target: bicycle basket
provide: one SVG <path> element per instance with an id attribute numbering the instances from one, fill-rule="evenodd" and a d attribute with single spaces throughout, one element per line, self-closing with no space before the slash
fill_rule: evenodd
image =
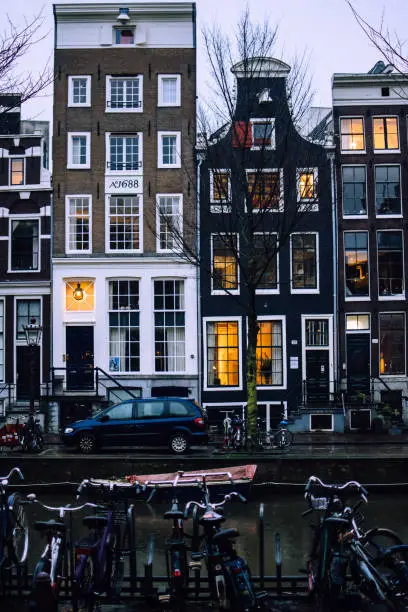
<path id="1" fill-rule="evenodd" d="M 320 511 L 326 511 L 329 505 L 329 499 L 325 497 L 315 497 L 311 496 L 310 499 L 310 503 L 313 510 Z"/>

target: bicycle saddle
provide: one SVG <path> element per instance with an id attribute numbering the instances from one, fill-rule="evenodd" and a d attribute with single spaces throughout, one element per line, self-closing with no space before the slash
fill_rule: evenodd
<path id="1" fill-rule="evenodd" d="M 165 512 L 163 516 L 164 519 L 168 519 L 172 520 L 177 519 L 183 519 L 184 517 L 184 512 L 183 512 L 180 510 L 175 510 L 171 509 L 171 510 Z"/>
<path id="2" fill-rule="evenodd" d="M 66 532 L 66 527 L 65 523 L 52 519 L 47 521 L 34 521 L 34 529 L 41 532 L 46 531 L 59 531 Z"/>
<path id="3" fill-rule="evenodd" d="M 225 540 L 229 540 L 237 537 L 240 535 L 238 530 L 234 528 L 230 528 L 222 530 L 221 530 L 214 535 L 212 539 L 213 539 L 213 541 Z"/>
<path id="4" fill-rule="evenodd" d="M 108 522 L 108 518 L 104 516 L 100 516 L 97 515 L 93 516 L 87 516 L 83 518 L 83 524 L 87 527 L 91 529 L 101 529 L 106 526 Z"/>

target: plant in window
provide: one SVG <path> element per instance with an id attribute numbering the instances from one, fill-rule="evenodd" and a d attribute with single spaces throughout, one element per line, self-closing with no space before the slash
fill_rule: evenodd
<path id="1" fill-rule="evenodd" d="M 271 382 L 272 374 L 272 361 L 269 357 L 265 356 L 260 359 L 259 364 L 259 371 L 263 380 L 265 384 L 269 384 Z"/>

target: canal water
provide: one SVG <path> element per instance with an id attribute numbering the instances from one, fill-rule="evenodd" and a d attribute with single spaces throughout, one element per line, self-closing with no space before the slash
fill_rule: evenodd
<path id="1" fill-rule="evenodd" d="M 236 542 L 238 551 L 246 558 L 254 574 L 258 575 L 259 539 L 257 534 L 258 529 L 260 502 L 264 504 L 265 551 L 265 570 L 267 575 L 275 575 L 275 557 L 274 550 L 275 534 L 279 533 L 281 537 L 283 575 L 298 575 L 305 566 L 311 535 L 310 525 L 313 521 L 313 516 L 302 517 L 301 514 L 307 507 L 300 488 L 298 493 L 285 494 L 269 493 L 265 490 L 257 493 L 256 498 L 245 504 L 234 502 L 225 507 L 225 527 L 236 527 L 241 535 Z M 143 575 L 143 566 L 146 560 L 146 551 L 149 535 L 154 534 L 155 546 L 153 565 L 153 575 L 165 575 L 164 543 L 171 530 L 171 521 L 163 521 L 163 513 L 169 508 L 169 504 L 154 502 L 150 505 L 138 500 L 135 504 L 135 522 L 138 575 Z M 408 542 L 408 493 L 370 494 L 368 504 L 362 508 L 366 527 L 388 527 L 398 532 L 404 541 Z M 31 529 L 30 537 L 29 566 L 30 573 L 41 554 L 44 544 L 39 533 Z M 57 495 L 38 494 L 38 498 L 47 504 L 56 506 L 70 503 L 76 505 L 74 496 L 65 493 Z M 35 520 L 43 520 L 57 517 L 56 513 L 45 512 L 37 503 L 26 507 L 30 525 Z M 82 511 L 75 514 L 73 525 L 73 540 L 86 536 L 87 530 L 82 524 L 82 518 L 91 512 Z M 185 521 L 185 530 L 189 532 L 189 521 Z"/>

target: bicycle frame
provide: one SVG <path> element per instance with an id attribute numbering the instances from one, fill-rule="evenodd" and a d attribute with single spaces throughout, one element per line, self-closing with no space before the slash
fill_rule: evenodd
<path id="1" fill-rule="evenodd" d="M 12 567 L 18 567 L 25 561 L 28 550 L 28 530 L 24 525 L 24 514 L 21 507 L 17 505 L 20 503 L 20 496 L 16 493 L 7 496 L 7 488 L 9 481 L 13 473 L 17 473 L 22 481 L 24 478 L 19 468 L 13 468 L 8 475 L 0 478 L 0 586 L 3 585 L 5 577 L 3 571 Z M 24 547 L 19 556 L 17 553 L 13 539 L 17 528 L 23 531 L 24 537 Z M 15 506 L 18 506 L 18 513 L 14 511 Z"/>

